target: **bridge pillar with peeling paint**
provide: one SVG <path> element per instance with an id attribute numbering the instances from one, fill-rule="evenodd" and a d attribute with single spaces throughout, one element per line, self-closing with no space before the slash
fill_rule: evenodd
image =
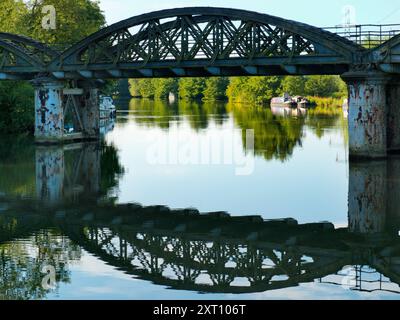
<path id="1" fill-rule="evenodd" d="M 341 76 L 347 84 L 349 91 L 349 115 L 348 119 L 349 125 L 349 151 L 351 159 L 370 158 L 385 158 L 387 154 L 387 85 L 390 79 L 388 75 L 384 73 L 373 71 L 375 72 L 349 72 Z"/>
<path id="2" fill-rule="evenodd" d="M 65 88 L 65 83 L 48 78 L 41 78 L 33 81 L 35 88 L 35 138 L 37 143 L 51 144 L 87 140 L 97 140 L 100 136 L 99 90 L 93 83 L 88 81 L 78 83 L 78 88 Z M 73 132 L 67 132 L 65 129 L 65 118 L 69 112 L 72 114 Z"/>
<path id="3" fill-rule="evenodd" d="M 84 136 L 89 139 L 95 139 L 99 137 L 100 133 L 100 116 L 99 103 L 100 105 L 99 96 L 99 89 L 94 85 L 90 83 L 85 83 L 81 85 L 83 89 L 83 95 L 81 99 L 81 105 L 79 109 L 79 113 L 81 118 L 83 129 Z"/>
<path id="4" fill-rule="evenodd" d="M 35 137 L 37 141 L 57 142 L 62 140 L 64 135 L 64 122 L 63 99 L 62 91 L 64 84 L 60 82 L 45 78 L 46 79 L 37 79 L 34 81 L 35 91 Z"/>
<path id="5" fill-rule="evenodd" d="M 388 138 L 388 153 L 400 153 L 400 77 L 397 77 L 388 83 L 387 91 L 388 97 L 387 96 L 388 114 L 387 134 Z"/>
<path id="6" fill-rule="evenodd" d="M 388 194 L 387 185 L 387 161 L 371 161 L 367 162 L 355 162 L 350 163 L 349 182 L 349 194 L 348 198 L 349 212 L 349 231 L 357 233 L 364 233 L 371 234 L 384 232 L 386 226 L 387 204 L 387 198 Z"/>

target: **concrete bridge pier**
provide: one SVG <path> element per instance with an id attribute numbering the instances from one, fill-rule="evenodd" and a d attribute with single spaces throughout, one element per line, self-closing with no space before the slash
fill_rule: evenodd
<path id="1" fill-rule="evenodd" d="M 92 82 L 86 81 L 78 82 L 72 87 L 67 88 L 67 83 L 49 78 L 38 78 L 33 81 L 35 88 L 35 138 L 37 143 L 49 144 L 53 144 L 86 140 L 97 140 L 100 136 L 99 90 Z"/>
<path id="2" fill-rule="evenodd" d="M 36 141 L 49 143 L 62 141 L 64 134 L 64 120 L 63 97 L 63 93 L 64 83 L 48 78 L 41 78 L 35 80 L 33 83 L 35 87 L 35 137 Z"/>
<path id="3" fill-rule="evenodd" d="M 85 138 L 90 140 L 94 139 L 98 139 L 100 134 L 100 113 L 99 106 L 100 102 L 99 97 L 99 89 L 94 82 L 90 81 L 86 81 L 84 82 L 79 82 L 78 85 L 83 90 L 82 95 L 80 98 L 80 107 L 78 110 L 79 116 L 82 122 L 82 130 Z"/>
<path id="4" fill-rule="evenodd" d="M 387 102 L 388 107 L 387 128 L 388 152 L 394 154 L 392 153 L 400 154 L 400 77 L 396 77 L 392 78 L 387 87 L 387 95 L 388 93 Z"/>
<path id="5" fill-rule="evenodd" d="M 387 88 L 390 78 L 386 73 L 375 71 L 359 71 L 355 72 L 349 72 L 341 76 L 347 84 L 349 91 L 349 151 L 351 159 L 368 159 L 385 158 L 387 155 L 388 144 L 387 125 Z"/>

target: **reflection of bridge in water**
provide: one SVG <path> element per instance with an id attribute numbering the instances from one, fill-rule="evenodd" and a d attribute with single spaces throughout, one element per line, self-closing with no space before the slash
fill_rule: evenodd
<path id="1" fill-rule="evenodd" d="M 179 210 L 171 210 L 162 206 L 144 207 L 134 204 L 114 206 L 65 206 L 54 209 L 44 209 L 31 202 L 29 211 L 25 202 L 8 206 L 3 213 L 3 224 L 12 219 L 21 222 L 10 236 L 21 238 L 28 236 L 32 231 L 55 228 L 85 250 L 111 265 L 126 273 L 154 283 L 176 289 L 221 293 L 242 293 L 259 292 L 295 286 L 337 274 L 346 266 L 369 266 L 390 279 L 389 288 L 395 288 L 400 293 L 398 286 L 390 282 L 400 283 L 400 243 L 396 234 L 387 232 L 367 234 L 355 232 L 350 228 L 336 229 L 331 223 L 298 224 L 294 219 L 288 219 L 265 221 L 260 217 L 253 216 L 243 217 L 233 217 L 221 212 L 217 213 L 199 214 L 195 209 Z M 385 282 L 379 283 L 376 288 L 385 290 Z M 352 274 L 346 274 L 347 279 Z"/>
<path id="2" fill-rule="evenodd" d="M 106 193 L 99 187 L 102 180 L 100 166 L 102 152 L 93 145 L 82 145 L 66 148 L 36 148 L 36 173 L 37 199 L 12 201 L 15 197 L 4 196 L 0 198 L 1 243 L 29 237 L 33 233 L 43 230 L 56 230 L 86 251 L 127 274 L 174 289 L 219 293 L 251 293 L 290 287 L 315 281 L 343 285 L 362 290 L 381 290 L 400 292 L 400 241 L 398 235 L 400 223 L 396 199 L 400 189 L 400 161 L 396 160 L 350 165 L 349 207 L 349 228 L 336 228 L 329 222 L 300 224 L 294 219 L 271 220 L 267 221 L 258 216 L 233 217 L 224 212 L 200 214 L 196 209 L 172 210 L 164 206 L 143 207 L 137 204 L 115 205 L 97 201 Z M 71 173 L 65 174 L 69 169 L 73 174 L 84 170 L 88 175 L 77 174 L 78 180 L 73 181 Z M 47 261 L 45 254 L 36 263 Z M 350 271 L 342 270 L 347 266 L 354 266 Z"/>

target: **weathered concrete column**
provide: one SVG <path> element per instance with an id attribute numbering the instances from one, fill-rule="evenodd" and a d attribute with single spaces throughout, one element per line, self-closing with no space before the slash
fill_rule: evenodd
<path id="1" fill-rule="evenodd" d="M 387 74 L 375 71 L 371 72 L 349 72 L 341 76 L 348 85 L 349 93 L 349 151 L 351 159 L 364 158 L 385 158 L 387 155 L 387 99 L 386 88 L 387 84 L 390 79 Z"/>
<path id="2" fill-rule="evenodd" d="M 385 225 L 387 209 L 387 161 L 372 161 L 370 162 L 356 162 L 350 163 L 349 184 L 349 231 L 357 233 L 382 233 L 385 229 Z"/>
<path id="3" fill-rule="evenodd" d="M 99 93 L 99 89 L 91 82 L 85 82 L 81 84 L 83 90 L 83 94 L 79 111 L 83 127 L 83 131 L 85 138 L 92 139 L 96 139 L 100 137 L 100 126 Z"/>
<path id="4" fill-rule="evenodd" d="M 55 81 L 49 78 L 41 78 L 34 81 L 35 91 L 35 137 L 38 142 L 58 142 L 62 140 L 64 135 L 64 119 L 62 90 L 64 86 L 62 82 Z"/>
<path id="5" fill-rule="evenodd" d="M 388 121 L 387 133 L 388 137 L 388 153 L 400 153 L 400 77 L 395 77 L 389 82 L 387 87 L 387 91 Z"/>

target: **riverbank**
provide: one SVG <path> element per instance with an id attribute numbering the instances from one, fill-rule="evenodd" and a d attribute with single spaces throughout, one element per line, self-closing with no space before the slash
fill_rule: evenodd
<path id="1" fill-rule="evenodd" d="M 347 96 L 347 88 L 344 82 L 337 76 L 308 76 L 298 77 L 288 76 L 284 77 L 280 76 L 255 76 L 253 77 L 221 77 L 201 78 L 159 79 L 129 79 L 130 92 L 133 97 L 137 97 L 159 99 L 168 99 L 171 95 L 184 100 L 205 100 L 209 101 L 228 100 L 229 102 L 250 104 L 265 105 L 269 104 L 272 98 L 288 93 L 293 96 L 316 97 L 322 97 L 312 99 L 319 105 L 323 103 L 328 103 L 334 100 L 325 102 L 324 98 L 340 99 Z"/>

